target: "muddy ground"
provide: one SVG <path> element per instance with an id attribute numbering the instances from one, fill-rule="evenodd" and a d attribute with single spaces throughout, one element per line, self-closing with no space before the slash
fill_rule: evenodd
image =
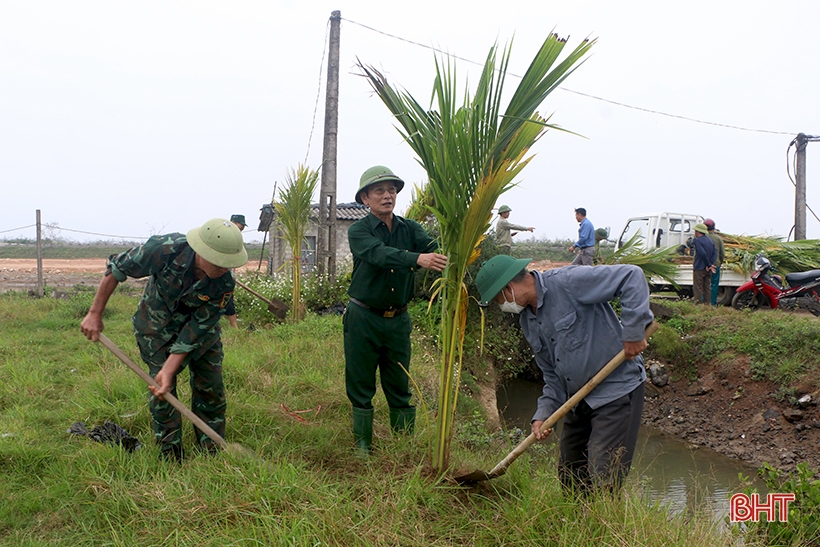
<path id="1" fill-rule="evenodd" d="M 673 381 L 662 387 L 656 387 L 648 381 L 644 424 L 685 440 L 693 450 L 707 447 L 732 458 L 738 459 L 757 467 L 767 463 L 784 470 L 792 470 L 797 463 L 805 461 L 813 468 L 820 469 L 820 409 L 816 404 L 819 395 L 814 395 L 810 404 L 801 408 L 775 397 L 776 388 L 772 383 L 752 381 L 748 360 L 741 359 L 718 366 L 707 363 L 699 366 L 700 376 L 695 383 L 684 378 Z M 105 266 L 105 259 L 44 259 L 44 284 L 58 293 L 70 292 L 75 285 L 97 286 Z M 36 260 L 0 259 L 0 291 L 34 291 L 37 286 Z M 547 269 L 565 264 L 541 263 L 537 269 Z M 669 365 L 664 365 L 671 378 L 680 377 Z M 142 284 L 140 280 L 129 280 L 129 283 Z"/>
<path id="2" fill-rule="evenodd" d="M 647 395 L 644 413 L 644 424 L 684 439 L 692 449 L 708 447 L 720 453 L 758 467 L 766 463 L 783 470 L 793 470 L 796 464 L 805 461 L 814 469 L 820 469 L 820 413 L 816 404 L 817 394 L 813 395 L 811 403 L 802 406 L 790 404 L 784 397 L 776 398 L 776 387 L 773 383 L 751 380 L 748 360 L 739 359 L 732 363 L 715 366 L 708 364 L 699 366 L 700 377 L 694 383 L 684 378 L 659 388 L 647 381 Z"/>

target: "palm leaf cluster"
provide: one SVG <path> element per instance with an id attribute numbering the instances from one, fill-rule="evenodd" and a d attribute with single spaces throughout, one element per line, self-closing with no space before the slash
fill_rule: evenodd
<path id="1" fill-rule="evenodd" d="M 748 276 L 754 269 L 754 259 L 759 253 L 763 253 L 780 272 L 784 274 L 815 269 L 820 269 L 820 240 L 813 240 L 783 241 L 779 238 L 769 237 L 740 236 L 720 233 L 724 243 L 726 254 L 725 266 Z"/>
<path id="2" fill-rule="evenodd" d="M 586 40 L 559 61 L 567 41 L 552 33 L 544 42 L 502 112 L 502 95 L 511 51 L 507 46 L 498 54 L 497 45 L 490 49 L 473 95 L 458 90 L 455 65 L 451 60 L 437 57 L 431 109 L 425 108 L 408 92 L 394 88 L 382 73 L 370 66 L 358 65 L 367 80 L 398 122 L 397 128 L 414 152 L 429 181 L 421 192 L 426 193 L 424 209 L 435 217 L 440 231 L 441 253 L 448 255 L 448 264 L 438 284 L 436 293 L 441 299 L 441 333 L 442 357 L 435 438 L 433 449 L 433 465 L 440 472 L 447 470 L 460 377 L 468 296 L 464 279 L 467 268 L 479 255 L 478 246 L 490 227 L 493 209 L 499 196 L 514 185 L 514 179 L 530 161 L 529 150 L 551 125 L 536 111 L 545 99 L 578 65 L 594 42 Z"/>
<path id="3" fill-rule="evenodd" d="M 318 170 L 312 170 L 306 166 L 299 164 L 296 169 L 291 169 L 286 175 L 285 182 L 279 193 L 279 200 L 273 203 L 278 217 L 277 221 L 282 237 L 286 242 L 291 252 L 291 259 L 293 287 L 292 293 L 291 318 L 294 322 L 298 322 L 302 319 L 303 311 L 301 304 L 301 259 L 302 245 L 311 222 L 310 216 L 312 198 L 317 186 L 319 174 Z"/>
<path id="4" fill-rule="evenodd" d="M 638 245 L 641 240 L 640 234 L 636 233 L 631 239 L 604 260 L 604 264 L 630 264 L 640 266 L 648 282 L 654 277 L 661 278 L 675 285 L 675 277 L 678 272 L 678 266 L 674 261 L 677 256 L 676 247 L 664 248 L 654 248 L 647 251 L 643 249 Z"/>

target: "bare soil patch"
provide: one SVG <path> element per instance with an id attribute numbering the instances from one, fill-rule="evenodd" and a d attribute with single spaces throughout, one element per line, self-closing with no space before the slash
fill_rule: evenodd
<path id="1" fill-rule="evenodd" d="M 96 258 L 94 259 L 43 259 L 43 282 L 45 286 L 61 291 L 65 291 L 77 286 L 97 286 L 105 270 L 106 258 Z M 0 293 L 10 291 L 34 291 L 37 287 L 38 277 L 36 259 L 13 259 L 1 258 L 0 263 Z M 139 286 L 144 286 L 146 280 L 135 280 L 129 279 L 127 283 Z M 257 268 L 257 263 L 252 261 L 238 270 L 253 269 Z"/>

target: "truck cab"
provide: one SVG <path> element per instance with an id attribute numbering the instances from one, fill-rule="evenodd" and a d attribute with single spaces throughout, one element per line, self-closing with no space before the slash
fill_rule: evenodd
<path id="1" fill-rule="evenodd" d="M 625 245 L 635 234 L 639 235 L 638 246 L 647 251 L 658 248 L 676 247 L 687 242 L 690 237 L 694 237 L 694 226 L 704 221 L 703 217 L 699 215 L 663 212 L 665 213 L 655 213 L 633 217 L 628 219 L 616 243 L 616 250 Z"/>
<path id="2" fill-rule="evenodd" d="M 694 237 L 694 226 L 704 220 L 701 215 L 664 212 L 647 214 L 628 218 L 615 244 L 616 251 L 621 248 L 634 236 L 638 235 L 637 246 L 645 252 L 660 248 L 679 247 L 686 244 L 689 239 Z M 653 277 L 650 281 L 650 287 L 653 292 L 662 292 L 674 290 L 681 296 L 692 295 L 692 257 L 681 255 L 675 260 L 678 264 L 678 272 L 674 279 L 677 288 L 664 279 Z M 736 289 L 749 278 L 724 266 L 721 270 L 718 297 L 718 305 L 730 305 Z"/>

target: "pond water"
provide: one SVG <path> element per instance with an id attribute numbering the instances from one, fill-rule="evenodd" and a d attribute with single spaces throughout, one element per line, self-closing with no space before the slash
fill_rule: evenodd
<path id="1" fill-rule="evenodd" d="M 693 449 L 679 439 L 642 425 L 640 432 L 630 480 L 638 480 L 645 487 L 649 500 L 660 502 L 674 512 L 709 508 L 718 520 L 729 515 L 729 496 L 742 491 L 738 473 L 752 479 L 759 492 L 766 493 L 767 489 L 764 482 L 756 477 L 756 468 L 724 456 L 708 448 Z M 530 381 L 514 379 L 499 387 L 497 394 L 498 406 L 502 419 L 507 427 L 519 427 L 528 435 L 530 431 L 530 421 L 536 407 L 536 402 L 541 393 L 541 385 Z M 560 436 L 560 423 L 548 442 L 555 443 Z"/>

